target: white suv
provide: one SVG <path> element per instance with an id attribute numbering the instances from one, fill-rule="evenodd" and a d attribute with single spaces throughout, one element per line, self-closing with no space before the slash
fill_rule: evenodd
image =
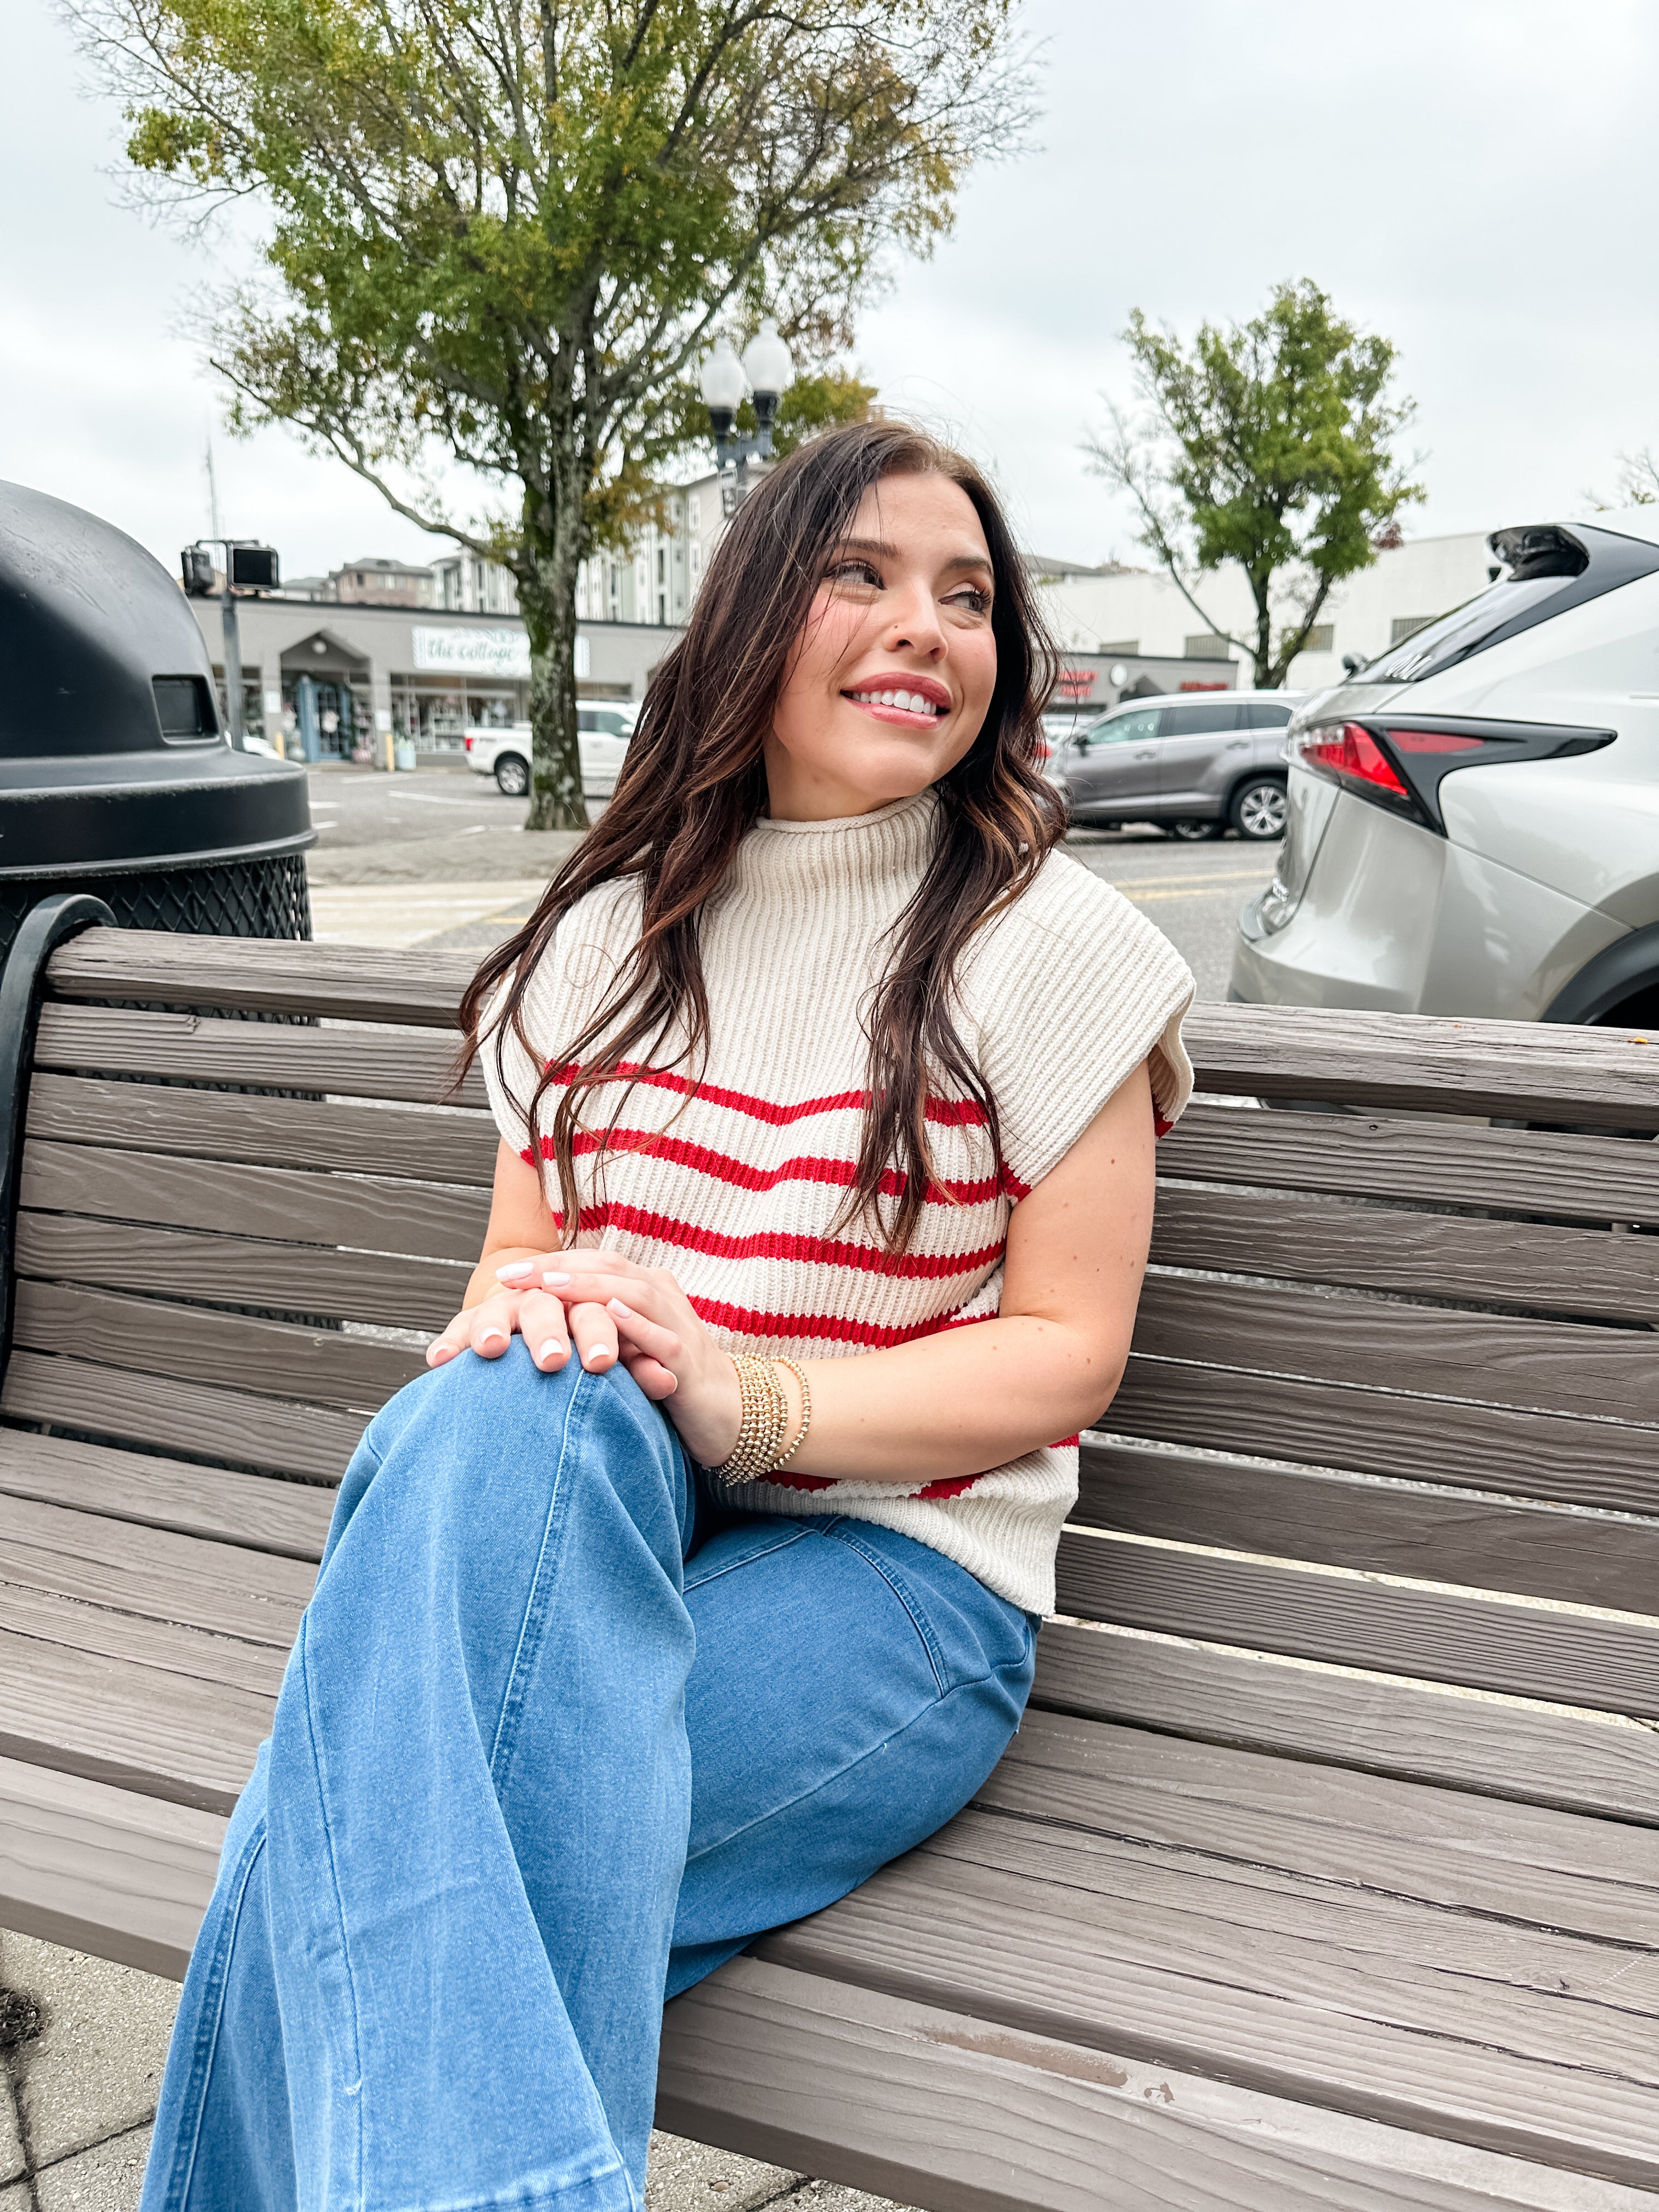
<path id="1" fill-rule="evenodd" d="M 638 706 L 629 702 L 580 705 L 577 711 L 583 794 L 587 799 L 608 799 L 612 795 L 637 716 Z M 509 797 L 522 797 L 529 792 L 532 733 L 528 724 L 499 727 L 474 727 L 464 732 L 469 767 L 477 774 L 493 775 L 500 789 Z"/>
<path id="2" fill-rule="evenodd" d="M 1491 587 L 1301 708 L 1287 734 L 1289 820 L 1274 881 L 1241 915 L 1229 996 L 1242 1001 L 1621 1025 L 1659 1024 L 1659 506 L 1579 521 L 1499 530 L 1488 540 L 1499 570 Z"/>

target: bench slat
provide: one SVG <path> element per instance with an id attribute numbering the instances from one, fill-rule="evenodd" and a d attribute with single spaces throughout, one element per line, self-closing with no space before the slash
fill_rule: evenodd
<path id="1" fill-rule="evenodd" d="M 1331 1886 L 1331 1902 L 1409 1899 L 1443 1917 L 1448 1956 L 1461 1939 L 1458 1913 L 1587 1939 L 1630 1968 L 1632 2007 L 1659 1990 L 1659 1859 L 1651 1827 L 1511 1802 L 1322 1764 L 1312 1765 L 1245 1749 L 1158 1736 L 1138 1729 L 1042 1711 L 1030 1716 L 975 1802 L 1008 1814 L 1213 1859 L 1218 1876 L 1248 1881 L 1267 1869 Z M 1528 1972 L 1539 1954 L 1528 1936 L 1519 1948 L 1515 1972 Z"/>
<path id="2" fill-rule="evenodd" d="M 1659 1441 L 1651 1427 L 1412 1395 L 1401 1390 L 1318 1382 L 1134 1355 L 1103 1424 L 1115 1431 L 1165 1442 L 1498 1492 L 1611 1510 L 1652 1514 L 1659 1504 Z"/>
<path id="3" fill-rule="evenodd" d="M 374 1104 L 288 1098 L 62 1075 L 42 1070 L 34 1074 L 29 1085 L 27 1128 L 29 1137 L 125 1152 L 181 1154 L 192 1159 L 234 1161 L 270 1166 L 392 1176 L 489 1188 L 500 1145 L 493 1119 L 471 1111 L 414 1107 L 389 1110 Z"/>
<path id="4" fill-rule="evenodd" d="M 230 1388 L 256 1377 L 262 1394 L 279 1393 L 327 1406 L 362 1409 L 366 1419 L 409 1380 L 427 1370 L 419 1352 L 356 1336 L 74 1286 L 25 1279 L 18 1284 L 15 1342 L 28 1350 L 68 1352 L 155 1375 Z"/>
<path id="5" fill-rule="evenodd" d="M 1484 2037 L 1370 2015 L 1362 1983 L 1342 2005 L 1310 1999 L 1292 1972 L 1274 1987 L 1278 1943 L 1259 1943 L 1248 1969 L 1184 1972 L 1168 1957 L 1142 1963 L 1131 1914 L 1127 1930 L 1103 1923 L 1099 1900 L 1078 1889 L 1073 1863 L 1054 1880 L 944 1861 L 925 1845 L 822 1914 L 759 1940 L 754 1953 L 762 1960 L 983 2018 L 1021 2031 L 1101 2048 L 1582 2172 L 1642 2188 L 1659 2185 L 1655 2091 L 1648 2084 L 1494 2048 L 1485 2037 L 1501 2031 L 1494 1990 Z"/>
<path id="6" fill-rule="evenodd" d="M 1103 1626 L 1049 1621 L 1039 1637 L 1031 1709 L 1128 1723 L 1142 1729 L 1445 1785 L 1491 1796 L 1659 1826 L 1659 1730 L 1621 1717 L 1459 1692 L 1399 1677 L 1340 1671 L 1329 1666 Z"/>
<path id="7" fill-rule="evenodd" d="M 64 1073 L 119 1073 L 433 1104 L 487 1105 L 483 1076 L 474 1068 L 453 1101 L 448 1097 L 455 1050 L 453 1038 L 380 1028 L 307 1028 L 48 1002 L 41 1007 L 35 1052 L 35 1066 Z"/>
<path id="8" fill-rule="evenodd" d="M 49 1600 L 33 1609 L 37 1634 L 0 1625 L 0 1754 L 54 1771 L 75 1773 L 164 1802 L 229 1812 L 251 1771 L 258 1745 L 270 1731 L 277 1682 L 253 1687 L 198 1678 L 136 1656 L 132 1651 L 87 1650 L 65 1642 Z M 59 1604 L 56 1613 L 95 1613 L 98 1609 Z"/>
<path id="9" fill-rule="evenodd" d="M 1183 1034 L 1202 1091 L 1223 1095 L 1296 1099 L 1477 1115 L 1659 1131 L 1659 1041 L 1626 1031 L 1354 1011 L 1199 1003 L 1188 1016 Z"/>
<path id="10" fill-rule="evenodd" d="M 18 1348 L 10 1357 L 0 1396 L 0 1412 L 13 1420 L 40 1422 L 88 1434 L 331 1484 L 337 1483 L 363 1431 L 361 1415 L 237 1389 L 215 1388 L 139 1370 L 125 1370 L 71 1357 L 47 1357 Z"/>
<path id="11" fill-rule="evenodd" d="M 1659 1603 L 1659 1522 L 1525 1506 L 1509 1500 L 1448 1494 L 1335 1474 L 1326 1475 L 1085 1439 L 1081 1451 L 1080 1497 L 1071 1518 L 1079 1524 L 1165 1539 L 1639 1612 Z"/>
<path id="12" fill-rule="evenodd" d="M 82 1602 L 20 1583 L 0 1582 L 0 1628 L 41 1644 L 58 1644 L 72 1650 L 275 1698 L 287 1655 L 283 1649 L 132 1613 L 105 1605 Z"/>
<path id="13" fill-rule="evenodd" d="M 1659 1221 L 1659 1146 L 1611 1138 L 1466 1125 L 1451 1121 L 1242 1110 L 1200 1100 L 1191 1104 L 1158 1150 L 1160 1172 L 1188 1180 L 1390 1198 L 1589 1220 Z"/>
<path id="14" fill-rule="evenodd" d="M 314 1564 L 321 1557 L 335 1498 L 331 1488 L 220 1469 L 55 1437 L 0 1429 L 0 1493 L 191 1536 L 202 1536 Z"/>
<path id="15" fill-rule="evenodd" d="M 1012 1820 L 970 1810 L 920 1847 L 946 1885 L 958 1880 L 968 1894 L 999 1892 L 998 1875 L 1066 1884 L 1093 1901 L 1091 1926 L 1110 1930 L 1115 1952 L 1132 1966 L 1218 1980 L 1467 2042 L 1490 2044 L 1528 2059 L 1569 2063 L 1644 2087 L 1659 2115 L 1659 1963 L 1654 1952 L 1429 1906 L 1364 1885 L 1334 1885 L 1199 1850 L 1169 1850 L 1041 1820 Z"/>
<path id="16" fill-rule="evenodd" d="M 1079 2044 L 1069 2044 L 742 1956 L 665 2008 L 657 2110 L 659 2125 L 747 2154 L 948 2212 L 1648 2212 L 1649 2198 L 1632 2190 L 1311 2107 Z"/>
<path id="17" fill-rule="evenodd" d="M 475 955 L 427 950 L 416 954 L 279 940 L 250 939 L 99 927 L 84 931 L 64 945 L 48 964 L 49 988 L 62 998 L 139 1000 L 453 1029 L 458 998 L 478 964 Z"/>
<path id="18" fill-rule="evenodd" d="M 1304 1377 L 1413 1390 L 1530 1409 L 1659 1422 L 1659 1344 L 1650 1331 L 1598 1328 L 1583 1322 L 1540 1321 L 1263 1285 L 1214 1282 L 1152 1273 L 1146 1278 L 1133 1339 L 1136 1351 L 1153 1357 L 1187 1358 Z"/>
<path id="19" fill-rule="evenodd" d="M 25 1146 L 20 1199 L 25 1207 L 320 1246 L 337 1246 L 475 1263 L 489 1214 L 488 1194 L 471 1188 L 127 1152 L 110 1155 L 93 1147 L 34 1141 Z"/>
<path id="20" fill-rule="evenodd" d="M 0 1758 L 0 1923 L 51 1942 L 98 1953 L 147 1972 L 179 1979 L 211 1890 L 226 1824 L 222 1816 L 151 1800 L 128 1790 Z"/>
<path id="21" fill-rule="evenodd" d="M 1199 1189 L 1159 1182 L 1151 1259 L 1165 1267 L 1272 1276 L 1287 1280 L 1391 1291 L 1417 1297 L 1478 1300 L 1560 1315 L 1659 1321 L 1659 1237 L 1509 1221 L 1493 1221 L 1285 1194 L 1236 1196 L 1212 1185 Z"/>
<path id="22" fill-rule="evenodd" d="M 1059 1546 L 1058 1612 L 1176 1635 L 1645 1717 L 1659 1717 L 1659 1624 L 1379 1583 L 1316 1568 L 1297 1568 L 1103 1536 L 1066 1534 Z"/>
<path id="23" fill-rule="evenodd" d="M 276 1650 L 286 1658 L 315 1577 L 310 1564 L 222 1541 L 188 1536 L 35 1501 L 0 1494 L 0 1576 L 5 1583 L 151 1619 L 187 1626 Z"/>
<path id="24" fill-rule="evenodd" d="M 143 1227 L 82 1217 L 24 1212 L 18 1221 L 17 1272 L 21 1276 L 332 1317 L 382 1326 L 439 1330 L 460 1310 L 471 1265 L 240 1239 L 188 1231 Z"/>

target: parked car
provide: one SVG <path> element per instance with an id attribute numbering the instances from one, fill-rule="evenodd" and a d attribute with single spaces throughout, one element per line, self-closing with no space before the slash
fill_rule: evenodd
<path id="1" fill-rule="evenodd" d="M 1115 829 L 1127 820 L 1158 822 L 1182 839 L 1219 838 L 1231 828 L 1252 842 L 1279 837 L 1285 820 L 1285 733 L 1298 699 L 1285 692 L 1176 695 L 1126 701 L 1053 751 L 1048 772 L 1064 786 L 1072 817 L 1079 823 Z"/>
<path id="2" fill-rule="evenodd" d="M 1584 1023 L 1659 1024 L 1659 507 L 1595 517 L 1595 520 L 1499 530 L 1488 541 L 1504 573 L 1489 588 L 1300 708 L 1288 734 L 1289 823 L 1273 884 L 1243 911 L 1230 994 L 1245 1001 Z"/>
<path id="3" fill-rule="evenodd" d="M 608 799 L 612 793 L 637 717 L 638 707 L 629 702 L 579 705 L 577 714 L 583 791 L 587 799 Z M 530 790 L 531 730 L 527 724 L 503 727 L 472 728 L 464 732 L 469 765 L 477 774 L 493 775 L 501 790 L 510 797 L 522 797 Z"/>

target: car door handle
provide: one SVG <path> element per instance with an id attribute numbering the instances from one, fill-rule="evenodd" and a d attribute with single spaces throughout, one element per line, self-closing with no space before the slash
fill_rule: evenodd
<path id="1" fill-rule="evenodd" d="M 1157 755 L 1157 749 L 1154 745 L 1138 750 L 1134 757 L 1142 760 L 1156 758 Z"/>

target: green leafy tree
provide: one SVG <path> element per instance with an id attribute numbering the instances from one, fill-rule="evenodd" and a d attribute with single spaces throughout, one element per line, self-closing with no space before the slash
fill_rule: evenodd
<path id="1" fill-rule="evenodd" d="M 1139 539 L 1164 568 L 1209 630 L 1250 655 L 1260 688 L 1280 686 L 1337 585 L 1400 540 L 1399 510 L 1425 495 L 1394 456 L 1393 444 L 1414 412 L 1413 402 L 1390 397 L 1395 348 L 1337 316 L 1327 295 L 1306 280 L 1277 287 L 1265 312 L 1241 325 L 1201 325 L 1190 349 L 1136 309 L 1125 335 L 1150 415 L 1135 423 L 1109 399 L 1109 429 L 1085 442 L 1095 471 L 1130 497 L 1139 520 Z M 1198 580 L 1231 561 L 1244 572 L 1256 610 L 1254 638 L 1234 637 L 1212 621 L 1194 595 Z"/>
<path id="2" fill-rule="evenodd" d="M 532 827 L 583 827 L 574 671 L 576 572 L 592 550 L 622 545 L 662 507 L 664 470 L 706 428 L 694 372 L 720 329 L 742 340 L 768 312 L 811 366 L 849 343 L 854 310 L 883 280 L 890 248 L 924 253 L 949 226 L 960 180 L 979 154 L 1013 143 L 1029 112 L 1029 81 L 1013 40 L 1012 0 L 68 0 L 87 41 L 125 97 L 140 187 L 188 217 L 217 200 L 251 202 L 267 221 L 264 270 L 210 311 L 209 356 L 234 388 L 236 424 L 281 422 L 375 485 L 398 514 L 511 569 L 532 646 Z M 787 423 L 804 431 L 848 402 L 848 378 L 827 375 L 794 403 Z"/>

